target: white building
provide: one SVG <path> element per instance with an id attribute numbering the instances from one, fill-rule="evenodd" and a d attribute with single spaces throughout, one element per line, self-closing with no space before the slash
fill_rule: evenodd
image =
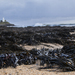
<path id="1" fill-rule="evenodd" d="M 3 18 L 3 22 L 5 22 L 4 16 Z"/>

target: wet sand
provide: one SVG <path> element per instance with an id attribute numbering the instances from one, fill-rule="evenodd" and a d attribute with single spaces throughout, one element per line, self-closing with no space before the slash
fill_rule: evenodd
<path id="1" fill-rule="evenodd" d="M 20 65 L 22 66 L 18 66 L 15 68 L 10 68 L 10 67 L 6 69 L 0 69 L 0 75 L 75 75 L 75 72 L 74 71 L 70 72 L 60 72 L 47 70 L 45 71 L 46 70 L 41 70 L 41 71 L 36 69 L 36 66 L 34 65 Z"/>
<path id="2" fill-rule="evenodd" d="M 20 45 L 23 49 L 30 50 L 32 50 L 34 48 L 39 50 L 43 48 L 48 49 L 53 49 L 51 50 L 56 49 L 60 49 L 64 46 L 59 44 L 53 43 L 42 43 L 39 45 L 32 45 L 34 46 L 28 45 Z"/>

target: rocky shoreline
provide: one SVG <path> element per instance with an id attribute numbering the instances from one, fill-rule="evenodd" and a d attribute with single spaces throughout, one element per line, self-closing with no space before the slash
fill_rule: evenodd
<path id="1" fill-rule="evenodd" d="M 52 26 L 36 27 L 24 27 L 26 28 L 19 27 L 21 28 L 13 27 L 6 27 L 1 26 L 0 29 L 0 58 L 1 64 L 0 62 L 0 67 L 3 68 L 11 66 L 16 67 L 18 65 L 24 64 L 26 65 L 35 64 L 37 60 L 40 60 L 40 67 L 42 64 L 43 68 L 56 68 L 53 66 L 55 65 L 56 67 L 57 65 L 59 69 L 62 69 L 62 71 L 74 71 L 75 69 L 75 57 L 74 59 L 75 51 L 75 41 L 72 40 L 75 40 L 75 36 L 74 31 L 75 33 L 75 27 L 62 27 L 58 26 L 50 27 Z M 55 47 L 51 44 L 55 44 L 54 43 L 58 46 L 56 47 L 55 48 L 51 48 L 51 47 Z M 60 45 L 63 45 L 61 46 L 64 48 L 59 49 L 58 47 Z M 30 47 L 33 47 L 31 48 L 30 49 L 29 51 L 28 48 Z M 47 65 L 44 67 L 45 63 Z M 9 63 L 11 62 L 11 64 L 7 64 Z M 56 44 L 59 44 L 59 45 L 58 45 Z M 41 67 L 40 69 L 42 69 Z M 41 48 L 38 48 L 39 47 Z"/>
<path id="2" fill-rule="evenodd" d="M 47 26 L 43 26 L 45 27 L 24 27 L 26 28 L 19 27 L 21 28 L 13 27 L 0 27 L 0 53 L 3 53 L 8 51 L 8 53 L 11 52 L 13 52 L 17 50 L 17 47 L 21 46 L 20 45 L 24 46 L 22 45 L 27 45 L 33 46 L 36 45 L 34 46 L 39 45 L 42 43 L 56 43 L 64 46 L 68 44 L 68 45 L 71 44 L 75 44 L 75 41 L 72 40 L 75 40 L 75 34 L 70 34 L 71 31 L 71 33 L 74 32 L 75 28 L 75 27 L 63 27 L 57 26 L 53 27 Z M 22 50 L 21 48 L 20 52 Z"/>

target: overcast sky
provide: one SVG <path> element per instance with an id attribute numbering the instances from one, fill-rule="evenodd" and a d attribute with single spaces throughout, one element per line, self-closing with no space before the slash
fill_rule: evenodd
<path id="1" fill-rule="evenodd" d="M 70 19 L 75 19 L 74 16 L 75 18 L 75 0 L 0 0 L 0 18 L 1 20 L 4 16 L 4 18 L 12 23 L 26 25 L 34 24 L 39 22 L 40 23 L 45 23 L 49 22 L 48 23 L 53 20 L 56 20 L 56 22 L 58 17 L 59 21 L 61 17 L 62 18 L 65 20 L 65 18 Z"/>

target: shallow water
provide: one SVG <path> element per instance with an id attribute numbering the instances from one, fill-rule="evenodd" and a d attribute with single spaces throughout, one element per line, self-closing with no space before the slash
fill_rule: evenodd
<path id="1" fill-rule="evenodd" d="M 56 26 L 67 27 L 75 27 L 75 24 L 55 24 L 45 25 L 41 24 L 43 25 L 38 24 L 40 25 L 31 25 L 31 27 L 40 26 Z M 16 25 L 14 26 L 6 26 L 9 27 L 24 27 L 22 28 L 27 27 L 29 26 Z"/>

